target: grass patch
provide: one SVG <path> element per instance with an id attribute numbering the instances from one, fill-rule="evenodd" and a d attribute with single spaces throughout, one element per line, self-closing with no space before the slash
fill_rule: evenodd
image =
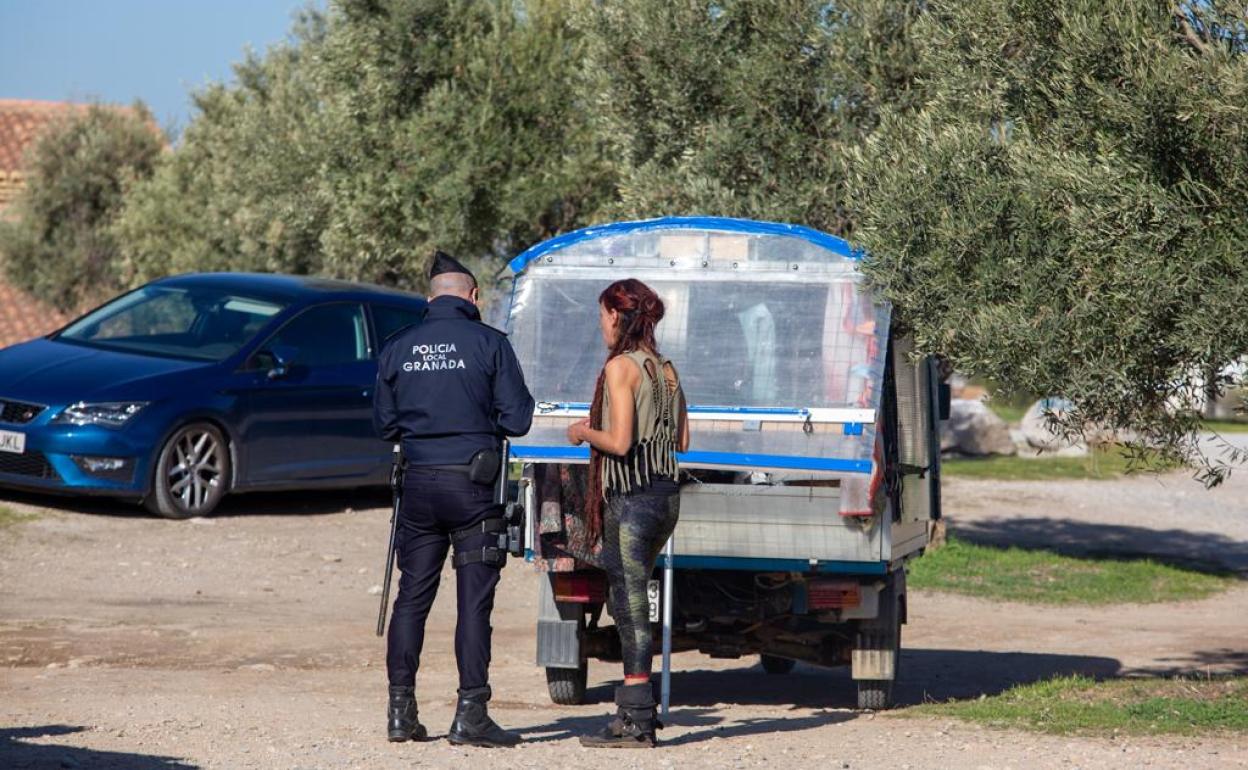
<path id="1" fill-rule="evenodd" d="M 36 518 L 35 514 L 21 513 L 16 511 L 6 506 L 0 505 L 0 528 L 6 527 Z"/>
<path id="2" fill-rule="evenodd" d="M 1023 405 L 1007 403 L 999 403 L 990 399 L 987 404 L 990 409 L 998 416 L 1007 423 L 1011 425 L 1018 425 L 1030 407 L 1030 404 Z"/>
<path id="3" fill-rule="evenodd" d="M 997 456 L 982 458 L 960 458 L 943 460 L 941 464 L 942 476 L 963 478 L 1011 481 L 1078 480 L 1104 480 L 1118 478 L 1131 470 L 1126 452 L 1122 447 L 1093 450 L 1083 457 L 1055 457 Z M 1176 469 L 1173 465 L 1153 464 L 1134 468 L 1141 472 L 1155 472 Z"/>
<path id="4" fill-rule="evenodd" d="M 1221 677 L 1205 679 L 1121 680 L 1099 682 L 1081 676 L 1069 676 L 1014 687 L 998 695 L 967 701 L 919 705 L 903 712 L 960 718 L 994 727 L 1017 728 L 1059 735 L 1189 735 L 1212 732 L 1248 732 L 1248 677 Z"/>
<path id="5" fill-rule="evenodd" d="M 1204 429 L 1221 433 L 1248 433 L 1248 421 L 1236 420 L 1207 420 L 1202 423 Z"/>
<path id="6" fill-rule="evenodd" d="M 1043 550 L 1007 549 L 971 544 L 950 535 L 945 545 L 912 562 L 906 579 L 910 588 L 948 591 L 987 599 L 1056 605 L 1076 604 L 1097 605 L 1128 603 L 1147 603 L 1201 599 L 1230 587 L 1234 578 L 1164 564 L 1146 559 L 1097 559 L 1066 556 Z"/>

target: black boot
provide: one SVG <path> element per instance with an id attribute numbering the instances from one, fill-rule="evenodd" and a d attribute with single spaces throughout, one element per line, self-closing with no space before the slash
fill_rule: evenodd
<path id="1" fill-rule="evenodd" d="M 660 726 L 656 718 L 654 694 L 650 683 L 619 686 L 615 692 L 615 702 L 618 708 L 615 716 L 602 732 L 589 736 L 581 736 L 580 741 L 583 746 L 609 748 L 653 748 L 656 744 L 655 730 Z"/>
<path id="2" fill-rule="evenodd" d="M 517 734 L 502 729 L 488 716 L 486 704 L 492 695 L 489 685 L 469 690 L 459 690 L 459 699 L 456 713 L 447 737 L 452 744 L 494 748 L 501 748 L 513 747 L 521 742 L 521 737 Z"/>
<path id="3" fill-rule="evenodd" d="M 409 740 L 423 740 L 427 738 L 427 729 L 419 723 L 417 706 L 414 695 L 414 687 L 391 685 L 389 689 L 388 728 L 388 739 L 392 742 L 401 742 Z"/>

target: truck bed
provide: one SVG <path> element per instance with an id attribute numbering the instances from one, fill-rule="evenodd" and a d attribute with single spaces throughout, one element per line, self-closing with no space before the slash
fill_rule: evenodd
<path id="1" fill-rule="evenodd" d="M 806 571 L 811 563 L 872 563 L 876 565 L 892 559 L 888 524 L 879 522 L 880 517 L 864 518 L 838 515 L 840 490 L 834 486 L 739 485 L 733 484 L 689 484 L 682 489 L 680 519 L 674 545 L 678 566 L 714 566 L 714 559 L 724 560 L 724 568 L 746 568 L 739 560 L 775 563 L 771 568 Z M 760 563 L 757 568 L 769 569 Z"/>

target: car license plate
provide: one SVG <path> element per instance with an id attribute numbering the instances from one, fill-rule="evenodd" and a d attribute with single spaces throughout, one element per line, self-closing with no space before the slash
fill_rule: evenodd
<path id="1" fill-rule="evenodd" d="M 4 431 L 0 430 L 0 451 L 20 454 L 24 453 L 26 436 L 23 433 L 11 431 Z"/>
<path id="2" fill-rule="evenodd" d="M 660 606 L 661 608 L 661 582 L 658 580 L 648 580 L 647 593 L 649 608 L 649 622 L 656 623 L 661 621 Z"/>

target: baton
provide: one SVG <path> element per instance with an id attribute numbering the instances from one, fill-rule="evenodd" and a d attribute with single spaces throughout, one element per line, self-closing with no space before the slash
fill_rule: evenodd
<path id="1" fill-rule="evenodd" d="M 503 505 L 507 503 L 508 494 L 509 458 L 510 443 L 508 439 L 504 437 L 501 441 L 500 448 L 500 468 L 495 484 L 495 503 L 499 505 Z"/>
<path id="2" fill-rule="evenodd" d="M 402 492 L 402 463 L 401 444 L 396 443 L 393 448 L 392 455 L 391 488 L 393 501 L 390 532 L 376 632 L 377 637 L 384 637 L 384 631 L 394 560 L 398 518 L 401 502 Z"/>

